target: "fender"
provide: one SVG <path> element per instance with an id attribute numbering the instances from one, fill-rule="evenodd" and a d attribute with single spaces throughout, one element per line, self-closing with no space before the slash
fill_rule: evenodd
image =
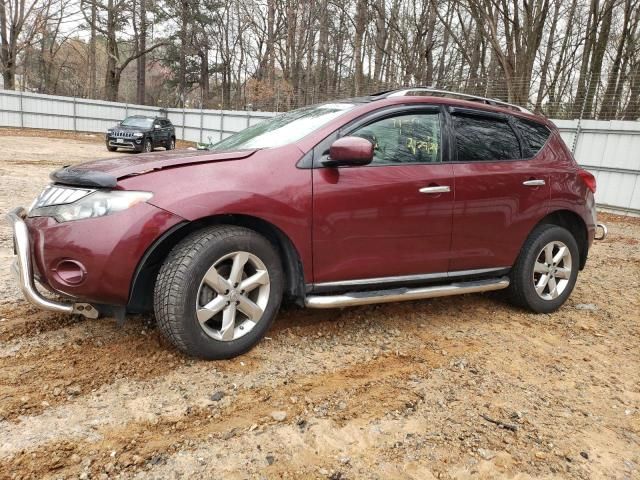
<path id="1" fill-rule="evenodd" d="M 311 283 L 313 278 L 311 234 L 312 218 L 312 195 L 311 170 L 294 168 L 302 153 L 294 144 L 277 148 L 260 150 L 247 159 L 193 164 L 172 168 L 152 171 L 145 174 L 121 179 L 118 186 L 128 189 L 150 191 L 154 194 L 148 203 L 193 222 L 206 218 L 229 215 L 255 217 L 277 228 L 290 240 L 300 257 L 306 282 Z"/>

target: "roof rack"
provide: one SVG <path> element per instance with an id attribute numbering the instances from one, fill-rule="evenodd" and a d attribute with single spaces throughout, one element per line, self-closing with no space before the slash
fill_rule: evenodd
<path id="1" fill-rule="evenodd" d="M 407 96 L 412 94 L 413 92 L 446 96 L 460 97 L 461 98 L 485 103 L 489 105 L 511 108 L 524 113 L 531 113 L 530 111 L 520 106 L 502 101 L 494 99 L 473 95 L 426 87 L 411 87 L 392 91 L 386 95 L 386 98 L 393 97 Z M 383 94 L 388 92 L 380 92 Z"/>

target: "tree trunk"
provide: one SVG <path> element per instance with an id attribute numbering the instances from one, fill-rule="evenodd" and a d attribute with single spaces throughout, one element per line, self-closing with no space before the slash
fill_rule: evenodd
<path id="1" fill-rule="evenodd" d="M 179 66 L 178 76 L 179 88 L 179 106 L 183 108 L 185 107 L 186 99 L 186 92 L 187 88 L 186 81 L 186 63 L 188 34 L 188 14 L 189 4 L 188 0 L 181 0 L 180 21 L 180 28 L 179 35 L 180 43 Z"/>
<path id="2" fill-rule="evenodd" d="M 540 82 L 534 108 L 534 112 L 541 113 L 541 109 L 542 101 L 545 95 L 545 90 L 547 86 L 547 79 L 549 67 L 553 52 L 553 46 L 561 2 L 562 1 L 556 0 L 552 21 L 547 41 L 543 63 L 541 67 L 540 78 Z"/>
<path id="3" fill-rule="evenodd" d="M 328 6 L 327 0 L 321 0 L 319 20 L 319 39 L 317 52 L 318 62 L 316 69 L 316 74 L 315 83 L 318 93 L 318 101 L 322 101 L 326 100 L 328 76 L 328 39 L 329 35 L 328 22 L 329 15 L 327 10 Z"/>
<path id="4" fill-rule="evenodd" d="M 3 0 L 0 4 L 0 62 L 3 69 L 2 73 L 4 85 L 4 89 L 13 90 L 15 89 L 15 54 L 13 50 L 12 39 L 14 35 L 12 25 L 8 25 L 7 21 L 6 2 Z M 9 28 L 9 35 L 7 31 Z"/>
<path id="5" fill-rule="evenodd" d="M 267 5 L 268 10 L 267 17 L 267 45 L 266 49 L 267 63 L 267 77 L 269 85 L 273 86 L 275 79 L 275 13 L 276 11 L 275 0 L 268 0 Z"/>
<path id="6" fill-rule="evenodd" d="M 358 0 L 355 21 L 354 52 L 353 50 L 355 68 L 353 94 L 356 96 L 360 95 L 363 88 L 364 79 L 363 70 L 362 51 L 364 34 L 366 30 L 367 12 L 367 0 Z"/>
<path id="7" fill-rule="evenodd" d="M 598 23 L 598 10 L 599 0 L 591 0 L 591 2 L 585 37 L 585 43 L 583 49 L 577 92 L 572 110 L 572 118 L 578 118 L 582 113 L 583 107 L 586 97 L 588 77 L 590 76 L 589 63 L 597 31 Z"/>
<path id="8" fill-rule="evenodd" d="M 116 8 L 114 8 L 114 0 L 108 0 L 107 15 L 107 32 L 106 45 L 107 59 L 105 79 L 105 98 L 109 101 L 117 101 L 120 76 L 117 66 L 118 58 L 118 46 L 116 37 L 117 15 Z"/>
<path id="9" fill-rule="evenodd" d="M 97 9 L 95 1 L 91 3 L 90 39 L 89 42 L 89 87 L 88 96 L 93 99 L 97 98 L 97 78 L 96 55 L 96 33 Z"/>
<path id="10" fill-rule="evenodd" d="M 621 68 L 622 58 L 626 43 L 630 36 L 629 28 L 629 24 L 632 11 L 631 6 L 631 0 L 625 0 L 623 26 L 616 50 L 616 52 L 608 77 L 606 90 L 603 96 L 602 106 L 600 110 L 599 119 L 606 120 L 614 119 L 620 100 L 621 89 L 618 88 L 619 82 L 623 81 L 619 78 Z"/>
<path id="11" fill-rule="evenodd" d="M 608 0 L 604 6 L 601 29 L 595 46 L 590 64 L 590 79 L 585 102 L 584 115 L 589 117 L 595 106 L 593 106 L 595 94 L 600 82 L 602 65 L 608 42 L 612 20 L 612 16 L 615 0 Z"/>
<path id="12" fill-rule="evenodd" d="M 142 53 L 136 60 L 137 72 L 137 81 L 136 100 L 138 104 L 146 105 L 146 54 Z M 147 28 L 146 5 L 147 0 L 140 0 L 140 16 L 139 37 L 137 40 L 138 52 L 144 52 L 146 49 Z"/>

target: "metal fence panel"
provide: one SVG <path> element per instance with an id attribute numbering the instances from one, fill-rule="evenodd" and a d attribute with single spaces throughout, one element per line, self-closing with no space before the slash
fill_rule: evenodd
<path id="1" fill-rule="evenodd" d="M 578 122 L 574 120 L 557 120 L 553 122 L 558 126 L 567 145 L 572 146 L 577 132 L 578 140 L 576 144 L 575 156 L 578 163 L 596 176 L 597 184 L 597 200 L 600 205 L 611 209 L 640 215 L 640 122 L 634 121 L 611 121 L 583 120 L 578 127 Z"/>
<path id="2" fill-rule="evenodd" d="M 195 142 L 216 142 L 276 114 L 272 112 L 262 112 L 198 109 L 161 108 L 140 105 L 0 90 L 0 126 L 69 130 L 101 133 L 128 115 L 134 114 L 160 116 L 165 113 L 175 126 L 177 138 Z M 597 200 L 601 206 L 640 215 L 640 122 L 583 120 L 580 124 L 575 120 L 555 120 L 565 142 L 571 148 L 577 135 L 575 156 L 580 164 L 595 175 L 598 183 Z"/>

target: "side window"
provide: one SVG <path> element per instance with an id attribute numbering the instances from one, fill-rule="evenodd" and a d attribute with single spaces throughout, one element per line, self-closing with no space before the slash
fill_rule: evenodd
<path id="1" fill-rule="evenodd" d="M 507 122 L 486 117 L 458 114 L 452 116 L 454 122 L 457 151 L 457 161 L 464 162 L 506 160 L 512 160 L 521 158 L 519 141 L 515 133 Z"/>
<path id="2" fill-rule="evenodd" d="M 400 115 L 382 119 L 355 130 L 350 135 L 368 139 L 374 146 L 374 158 L 372 164 L 377 165 L 388 165 L 408 163 L 433 163 L 441 161 L 440 129 L 440 120 L 439 113 L 427 113 Z"/>
<path id="3" fill-rule="evenodd" d="M 545 144 L 550 135 L 550 131 L 546 126 L 527 120 L 516 118 L 515 122 L 527 149 L 526 156 L 531 157 L 535 156 L 542 148 Z"/>

